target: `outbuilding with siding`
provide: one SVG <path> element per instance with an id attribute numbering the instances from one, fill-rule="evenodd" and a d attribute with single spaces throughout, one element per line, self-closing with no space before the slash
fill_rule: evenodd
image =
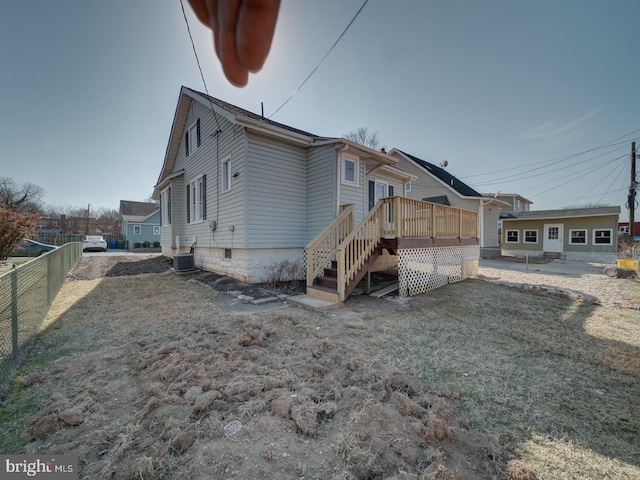
<path id="1" fill-rule="evenodd" d="M 545 256 L 583 261 L 611 261 L 616 259 L 618 243 L 618 222 L 620 211 L 618 206 L 532 211 L 512 213 L 501 217 L 503 225 L 502 242 L 502 254 L 508 256 Z"/>

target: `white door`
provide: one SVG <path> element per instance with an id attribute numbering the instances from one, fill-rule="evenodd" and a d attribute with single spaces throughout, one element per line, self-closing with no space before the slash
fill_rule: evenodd
<path id="1" fill-rule="evenodd" d="M 545 252 L 563 252 L 563 224 L 545 224 L 544 227 L 543 250 Z"/>

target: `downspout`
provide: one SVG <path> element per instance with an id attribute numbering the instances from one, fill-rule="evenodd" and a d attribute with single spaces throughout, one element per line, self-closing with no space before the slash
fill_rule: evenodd
<path id="1" fill-rule="evenodd" d="M 336 169 L 337 167 L 337 183 L 336 194 L 337 192 L 336 201 L 335 216 L 337 217 L 340 213 L 340 199 L 341 191 L 340 187 L 341 183 L 341 173 L 342 157 L 342 153 L 348 150 L 349 145 L 345 144 L 344 146 L 337 151 L 338 155 Z"/>
<path id="2" fill-rule="evenodd" d="M 480 247 L 483 248 L 484 246 L 484 200 L 480 198 L 479 218 L 478 216 L 479 222 L 479 227 Z"/>

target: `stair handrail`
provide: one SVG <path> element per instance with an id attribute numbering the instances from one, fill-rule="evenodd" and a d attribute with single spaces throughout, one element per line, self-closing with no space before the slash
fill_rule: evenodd
<path id="1" fill-rule="evenodd" d="M 337 248 L 336 256 L 337 264 L 337 288 L 340 301 L 344 301 L 346 296 L 345 293 L 349 283 L 364 264 L 380 242 L 384 225 L 384 217 L 380 215 L 387 212 L 385 205 L 392 202 L 393 198 L 385 198 L 380 200 L 369 212 L 363 220 L 340 244 Z"/>
<path id="2" fill-rule="evenodd" d="M 353 204 L 341 206 L 341 213 L 305 247 L 306 257 L 306 279 L 307 285 L 312 285 L 315 278 L 329 265 L 331 261 L 336 259 L 336 255 L 337 247 L 354 228 L 355 208 Z"/>

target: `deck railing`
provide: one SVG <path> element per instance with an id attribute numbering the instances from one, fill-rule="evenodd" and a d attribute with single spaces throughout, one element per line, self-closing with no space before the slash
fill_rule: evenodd
<path id="1" fill-rule="evenodd" d="M 354 204 L 342 206 L 340 214 L 321 232 L 312 241 L 306 248 L 306 269 L 307 285 L 311 285 L 313 281 L 332 261 L 336 259 L 336 251 L 338 246 L 354 228 Z"/>
<path id="2" fill-rule="evenodd" d="M 337 260 L 337 270 L 338 294 L 340 301 L 344 301 L 346 288 L 383 238 L 478 238 L 477 212 L 468 210 L 400 197 L 388 197 L 380 200 L 357 227 L 353 229 L 353 206 L 345 210 L 307 246 L 307 285 L 312 285 L 313 281 L 332 260 Z"/>

